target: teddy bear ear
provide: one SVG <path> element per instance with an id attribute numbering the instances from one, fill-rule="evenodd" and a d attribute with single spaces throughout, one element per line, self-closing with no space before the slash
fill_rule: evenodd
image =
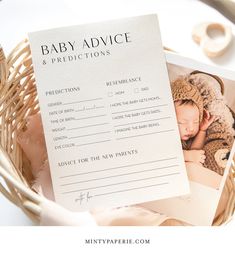
<path id="1" fill-rule="evenodd" d="M 217 150 L 214 156 L 215 160 L 218 165 L 219 166 L 223 168 L 225 168 L 227 163 L 229 151 L 226 147 L 225 149 L 221 149 Z"/>

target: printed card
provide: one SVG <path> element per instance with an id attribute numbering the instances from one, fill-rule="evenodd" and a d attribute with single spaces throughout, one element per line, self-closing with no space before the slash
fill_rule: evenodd
<path id="1" fill-rule="evenodd" d="M 192 225 L 211 225 L 219 213 L 218 204 L 227 179 L 233 156 L 235 152 L 234 138 L 235 134 L 235 76 L 234 71 L 224 70 L 220 68 L 203 64 L 194 60 L 172 53 L 167 52 L 166 57 L 168 64 L 169 75 L 172 86 L 172 91 L 176 109 L 177 119 L 184 153 L 187 172 L 189 177 L 191 194 L 186 196 L 182 196 L 175 198 L 164 199 L 160 201 L 145 203 L 144 206 L 152 210 L 165 213 L 169 216 L 175 218 Z"/>
<path id="2" fill-rule="evenodd" d="M 189 187 L 179 134 L 160 34 L 156 15 L 142 16 L 99 23 L 61 28 L 30 33 L 29 38 L 44 129 L 55 196 L 57 202 L 74 211 L 87 210 L 98 206 L 113 207 L 139 203 L 189 194 Z"/>

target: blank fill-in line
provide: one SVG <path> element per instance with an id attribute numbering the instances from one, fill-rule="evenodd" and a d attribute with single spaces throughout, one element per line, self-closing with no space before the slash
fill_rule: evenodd
<path id="1" fill-rule="evenodd" d="M 159 176 L 153 176 L 151 177 L 138 179 L 122 182 L 110 184 L 100 186 L 90 187 L 85 188 L 77 190 L 73 190 L 64 192 L 61 194 L 67 194 L 72 193 L 92 190 L 102 188 L 104 188 L 112 186 L 120 185 L 130 183 L 142 181 L 147 180 L 153 179 L 160 178 Z"/>
<path id="2" fill-rule="evenodd" d="M 100 107 L 95 107 L 94 109 L 94 107 L 82 109 L 80 110 L 75 110 L 75 112 L 80 112 L 84 111 L 89 110 L 101 109 L 105 107 L 103 106 L 98 106 Z"/>
<path id="3" fill-rule="evenodd" d="M 109 131 L 104 131 L 104 132 L 91 133 L 91 134 L 77 136 L 67 138 L 69 139 L 72 139 L 77 138 L 90 136 L 102 134 L 112 133 Z"/>
<path id="4" fill-rule="evenodd" d="M 101 115 L 97 115 L 88 117 L 81 118 L 77 118 L 74 120 L 81 120 L 94 118 L 108 116 L 105 114 Z"/>
<path id="5" fill-rule="evenodd" d="M 79 147 L 82 146 L 94 144 L 106 142 L 111 141 L 110 139 L 106 140 L 105 140 L 94 142 L 82 144 L 75 145 Z M 64 177 L 59 177 L 62 178 Z"/>
<path id="6" fill-rule="evenodd" d="M 81 129 L 84 128 L 98 126 L 111 124 L 109 123 L 105 122 L 107 123 L 101 123 L 90 125 L 83 126 L 74 128 L 67 129 L 65 129 L 70 131 L 71 130 Z"/>
<path id="7" fill-rule="evenodd" d="M 133 111 L 141 110 L 153 108 L 165 106 L 169 105 L 167 104 L 162 104 L 164 105 L 160 105 L 148 107 L 135 109 L 129 110 L 124 111 L 114 112 L 111 114 L 116 114 L 128 112 Z"/>
<path id="8" fill-rule="evenodd" d="M 101 178 L 97 178 L 81 181 L 68 183 L 60 185 L 61 186 L 66 186 L 82 183 L 92 181 L 94 181 L 106 179 L 117 177 L 129 175 L 141 173 L 145 172 L 144 173 L 156 170 L 159 170 L 168 168 L 172 167 L 176 167 L 179 165 L 174 165 L 172 166 L 164 167 L 160 168 L 156 168 L 152 169 L 139 171 L 123 174 L 109 176 Z M 172 173 L 161 175 L 159 175 L 159 177 L 163 177 L 173 175 L 178 174 L 178 172 L 174 173 Z"/>
<path id="9" fill-rule="evenodd" d="M 103 169 L 94 171 L 87 172 L 74 174 L 63 176 L 58 177 L 60 178 L 64 178 L 76 176 L 81 175 L 93 173 L 98 172 L 108 171 L 110 170 L 123 168 L 127 167 L 131 167 L 140 165 L 154 163 L 164 161 L 172 160 L 176 160 L 178 158 L 176 157 L 171 157 L 173 158 L 168 158 L 156 160 L 152 161 L 144 162 L 136 164 L 133 164 L 121 166 L 110 168 Z"/>
<path id="10" fill-rule="evenodd" d="M 116 140 L 128 139 L 131 138 L 143 136 L 157 134 L 158 133 L 162 133 L 174 131 L 174 129 L 170 129 L 172 130 L 166 130 L 155 132 L 142 134 L 140 135 L 128 136 L 126 137 L 116 138 Z"/>
<path id="11" fill-rule="evenodd" d="M 132 190 L 136 190 L 148 188 L 153 187 L 165 185 L 170 184 L 167 182 L 163 182 L 165 183 L 159 183 L 152 185 L 144 186 L 133 188 L 127 189 L 116 191 L 104 193 L 100 194 L 92 195 L 92 197 L 95 197 L 107 195 L 118 193 L 132 191 Z"/>
<path id="12" fill-rule="evenodd" d="M 63 105 L 77 104 L 78 103 L 92 101 L 101 100 L 104 98 L 93 98 L 95 99 L 90 99 L 79 101 L 71 102 L 67 103 L 63 103 Z"/>
<path id="13" fill-rule="evenodd" d="M 156 121 L 164 119 L 169 119 L 172 117 L 163 117 L 161 118 L 148 120 L 136 122 L 121 124 L 113 126 L 116 127 L 128 125 L 137 124 L 147 122 Z"/>

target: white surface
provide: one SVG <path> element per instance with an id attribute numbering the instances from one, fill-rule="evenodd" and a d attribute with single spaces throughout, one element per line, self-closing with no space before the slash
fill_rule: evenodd
<path id="1" fill-rule="evenodd" d="M 191 38 L 191 32 L 194 25 L 200 22 L 209 21 L 221 22 L 232 26 L 233 34 L 235 34 L 235 26 L 215 10 L 196 0 L 98 0 L 89 0 L 85 1 L 79 0 L 58 0 L 48 1 L 44 0 L 38 1 L 23 0 L 19 1 L 15 0 L 2 0 L 0 3 L 0 43 L 5 50 L 7 55 L 19 41 L 26 37 L 28 32 L 38 30 L 62 26 L 72 25 L 124 17 L 153 13 L 157 13 L 159 17 L 160 27 L 162 34 L 162 40 L 164 45 L 177 51 L 185 55 L 199 60 L 204 62 L 222 66 L 224 68 L 235 70 L 235 43 L 233 42 L 230 48 L 222 57 L 212 60 L 208 59 L 202 52 L 198 45 L 193 42 Z M 0 225 L 31 225 L 30 221 L 25 217 L 21 211 L 11 204 L 4 198 L 0 194 Z M 228 224 L 235 227 L 235 219 Z"/>

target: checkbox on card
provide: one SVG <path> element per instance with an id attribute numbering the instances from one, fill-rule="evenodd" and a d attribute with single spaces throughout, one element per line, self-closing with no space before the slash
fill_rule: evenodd
<path id="1" fill-rule="evenodd" d="M 139 93 L 139 88 L 134 88 L 134 93 Z"/>

